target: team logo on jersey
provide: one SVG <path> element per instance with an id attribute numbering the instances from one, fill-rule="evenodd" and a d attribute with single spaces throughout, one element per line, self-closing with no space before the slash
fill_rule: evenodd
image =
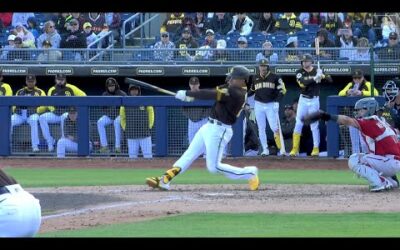
<path id="1" fill-rule="evenodd" d="M 302 75 L 303 74 L 299 73 L 296 75 L 296 79 L 297 77 L 298 79 L 302 77 Z"/>

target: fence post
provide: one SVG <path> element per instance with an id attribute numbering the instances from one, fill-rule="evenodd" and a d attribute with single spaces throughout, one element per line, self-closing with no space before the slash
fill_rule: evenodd
<path id="1" fill-rule="evenodd" d="M 333 121 L 329 121 L 327 125 L 327 149 L 328 157 L 338 157 L 339 155 L 339 127 L 337 123 Z M 327 99 L 327 112 L 330 114 L 334 115 L 338 115 L 338 106 L 336 102 L 335 104 L 335 99 L 339 98 L 341 97 L 332 96 L 328 96 Z"/>
<path id="2" fill-rule="evenodd" d="M 168 130 L 167 107 L 155 107 L 155 127 L 156 141 L 157 141 L 156 145 L 155 154 L 158 156 L 167 156 L 168 152 Z"/>
<path id="3" fill-rule="evenodd" d="M 233 157 L 238 157 L 243 156 L 243 148 L 244 144 L 243 139 L 243 126 L 244 112 L 241 112 L 241 114 L 238 118 L 235 124 L 234 123 L 232 127 L 233 131 L 233 135 L 231 141 L 231 153 Z"/>
<path id="4" fill-rule="evenodd" d="M 0 147 L 0 156 L 9 156 L 10 154 L 10 135 L 11 119 L 7 119 L 11 117 L 10 106 L 0 106 L 0 117 L 2 117 L 5 119 L 1 119 L 0 126 L 0 136 L 1 140 Z"/>
<path id="5" fill-rule="evenodd" d="M 78 131 L 78 156 L 87 156 L 90 154 L 90 150 L 89 145 L 90 135 L 89 137 L 90 132 L 89 125 L 90 127 L 89 118 L 89 107 L 87 106 L 79 106 L 77 107 L 78 117 L 78 123 L 77 127 Z"/>

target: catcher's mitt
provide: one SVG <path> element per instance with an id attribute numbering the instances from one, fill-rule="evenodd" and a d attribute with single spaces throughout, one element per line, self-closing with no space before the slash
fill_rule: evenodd
<path id="1" fill-rule="evenodd" d="M 302 120 L 305 125 L 310 125 L 310 124 L 320 120 L 327 121 L 331 119 L 331 115 L 322 110 L 319 110 L 319 111 L 312 113 L 308 115 L 304 116 Z"/>

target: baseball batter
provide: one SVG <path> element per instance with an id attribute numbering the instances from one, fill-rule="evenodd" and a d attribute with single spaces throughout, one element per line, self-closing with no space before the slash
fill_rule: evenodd
<path id="1" fill-rule="evenodd" d="M 362 138 L 366 143 L 368 147 L 369 153 L 355 153 L 350 156 L 348 162 L 349 168 L 359 176 L 365 179 L 370 183 L 370 192 L 376 192 L 399 187 L 399 182 L 395 174 L 400 171 L 400 142 L 394 129 L 386 122 L 380 119 L 376 114 L 379 108 L 378 103 L 373 97 L 367 97 L 357 101 L 354 107 L 357 113 L 354 119 L 344 115 L 332 115 L 322 111 L 315 112 L 305 117 L 303 122 L 308 123 L 320 120 L 327 121 L 331 120 L 336 122 L 341 125 L 345 125 L 354 127 L 360 130 L 362 134 Z"/>
<path id="2" fill-rule="evenodd" d="M 9 176 L 0 168 L 0 237 L 33 237 L 39 230 L 41 222 L 41 208 L 39 200 L 23 189 L 13 177 Z"/>
<path id="3" fill-rule="evenodd" d="M 232 166 L 221 162 L 224 149 L 231 139 L 233 133 L 232 126 L 236 121 L 240 114 L 246 102 L 247 96 L 247 83 L 249 79 L 250 73 L 248 69 L 242 66 L 234 66 L 230 74 L 230 79 L 227 85 L 220 86 L 215 89 L 204 89 L 197 91 L 188 91 L 182 90 L 178 91 L 175 97 L 183 101 L 192 101 L 195 99 L 212 99 L 216 101 L 212 108 L 208 123 L 202 126 L 185 152 L 174 164 L 172 168 L 166 171 L 165 174 L 159 177 L 151 177 L 146 179 L 146 183 L 153 188 L 158 188 L 164 190 L 169 190 L 171 180 L 177 175 L 186 171 L 190 166 L 194 160 L 198 158 L 201 154 L 206 153 L 206 161 L 207 169 L 212 173 L 221 173 L 231 179 L 244 179 L 249 180 L 250 190 L 257 190 L 259 186 L 258 167 L 250 166 L 242 168 Z"/>
<path id="4" fill-rule="evenodd" d="M 293 147 L 290 153 L 290 156 L 297 156 L 299 153 L 300 141 L 301 133 L 303 126 L 302 118 L 306 115 L 319 110 L 320 106 L 319 98 L 320 90 L 320 84 L 321 80 L 326 78 L 328 81 L 332 81 L 330 77 L 323 74 L 321 69 L 317 69 L 312 66 L 313 62 L 313 57 L 309 54 L 304 54 L 301 59 L 301 64 L 302 68 L 296 71 L 296 79 L 301 89 L 301 94 L 299 100 L 296 117 L 296 123 L 295 128 L 293 134 Z M 318 156 L 319 154 L 320 135 L 319 131 L 318 122 L 316 121 L 310 125 L 312 133 L 313 141 L 313 149 L 310 156 Z"/>
<path id="5" fill-rule="evenodd" d="M 267 59 L 262 59 L 258 62 L 259 66 L 259 75 L 253 78 L 252 84 L 250 88 L 249 95 L 253 95 L 255 92 L 255 103 L 254 108 L 259 132 L 259 136 L 262 147 L 262 151 L 261 156 L 265 156 L 269 155 L 269 151 L 268 146 L 266 132 L 266 120 L 268 120 L 271 129 L 274 135 L 274 139 L 278 149 L 281 149 L 281 144 L 280 133 L 278 123 L 280 123 L 279 116 L 279 102 L 286 93 L 285 85 L 282 79 L 278 76 L 270 71 L 269 67 L 269 63 Z"/>

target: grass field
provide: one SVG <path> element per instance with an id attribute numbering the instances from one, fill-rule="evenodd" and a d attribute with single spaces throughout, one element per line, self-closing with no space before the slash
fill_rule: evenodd
<path id="1" fill-rule="evenodd" d="M 15 177 L 24 187 L 43 187 L 66 186 L 82 186 L 105 185 L 127 185 L 144 184 L 145 178 L 152 176 L 158 176 L 165 172 L 166 169 L 88 169 L 33 168 L 9 168 L 4 170 Z M 264 184 L 365 184 L 364 180 L 356 178 L 350 171 L 342 170 L 259 170 L 260 181 Z M 212 175 L 204 169 L 191 169 L 174 180 L 175 184 L 219 184 L 246 183 L 246 181 L 236 181 L 230 180 L 221 175 Z"/>
<path id="2" fill-rule="evenodd" d="M 65 231 L 61 231 L 50 233 L 40 234 L 39 237 L 316 237 L 383 237 L 400 237 L 400 213 L 356 213 L 334 214 L 278 214 L 274 213 L 268 214 L 220 214 L 210 213 L 206 214 L 198 213 L 193 214 L 176 216 L 148 221 L 129 224 L 116 224 L 109 226 L 101 226 L 83 230 Z"/>
<path id="3" fill-rule="evenodd" d="M 236 214 L 196 213 L 180 215 L 127 224 L 117 224 L 106 226 L 99 226 L 86 229 L 61 231 L 39 234 L 39 237 L 185 237 L 310 237 L 359 237 L 378 236 L 400 237 L 400 213 L 394 212 L 392 213 L 340 213 L 336 214 L 320 213 L 293 213 L 289 214 L 273 213 Z M 6 168 L 5 171 L 13 176 L 25 187 L 45 187 L 78 186 L 109 185 L 143 185 L 145 177 L 161 175 L 166 169 L 92 169 Z M 350 171 L 342 170 L 283 170 L 260 170 L 260 179 L 263 184 L 348 184 L 355 185 L 360 184 L 367 185 L 364 180 L 356 178 Z M 245 181 L 232 181 L 220 175 L 212 175 L 204 169 L 192 169 L 174 180 L 175 184 L 218 184 L 245 183 Z"/>

